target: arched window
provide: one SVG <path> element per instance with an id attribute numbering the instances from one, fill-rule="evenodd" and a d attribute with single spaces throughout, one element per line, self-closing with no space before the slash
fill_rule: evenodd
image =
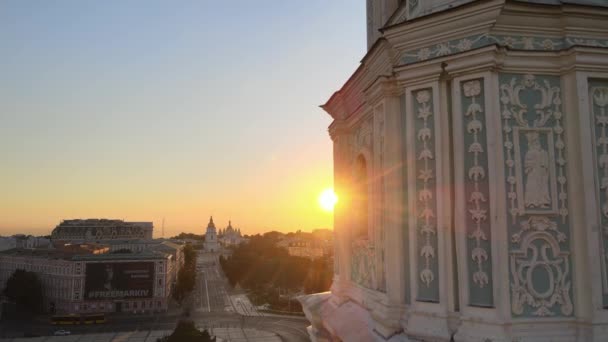
<path id="1" fill-rule="evenodd" d="M 359 155 L 355 163 L 354 178 L 353 205 L 355 221 L 353 236 L 355 239 L 368 238 L 368 210 L 369 206 L 368 197 L 369 196 L 368 189 L 369 184 L 368 177 L 368 172 L 366 159 L 363 155 Z"/>

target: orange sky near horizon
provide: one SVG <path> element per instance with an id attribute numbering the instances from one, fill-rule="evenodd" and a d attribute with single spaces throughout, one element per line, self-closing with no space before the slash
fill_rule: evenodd
<path id="1" fill-rule="evenodd" d="M 21 233 L 46 236 L 62 219 L 87 218 L 112 218 L 130 221 L 154 221 L 154 237 L 160 237 L 163 217 L 165 221 L 165 238 L 183 232 L 203 234 L 211 214 L 218 228 L 226 227 L 229 220 L 245 234 L 256 234 L 274 230 L 285 232 L 300 230 L 309 231 L 319 228 L 333 229 L 333 213 L 323 210 L 318 202 L 319 193 L 333 185 L 331 154 L 331 141 L 328 136 L 327 142 L 323 142 L 313 150 L 309 149 L 293 153 L 276 154 L 246 173 L 219 172 L 214 175 L 215 181 L 198 179 L 195 172 L 181 173 L 181 177 L 168 177 L 174 181 L 159 187 L 149 186 L 155 182 L 144 173 L 136 183 L 134 178 L 122 182 L 110 181 L 114 175 L 90 174 L 91 180 L 77 178 L 67 181 L 61 171 L 43 178 L 38 177 L 27 184 L 28 189 L 23 189 L 23 182 L 15 182 L 15 189 L 5 189 L 16 196 L 0 196 L 0 207 L 3 214 L 0 218 L 0 236 Z M 128 187 L 130 193 L 121 193 L 121 187 Z M 24 196 L 35 192 L 39 195 L 33 198 Z M 225 178 L 234 178 L 231 182 Z"/>

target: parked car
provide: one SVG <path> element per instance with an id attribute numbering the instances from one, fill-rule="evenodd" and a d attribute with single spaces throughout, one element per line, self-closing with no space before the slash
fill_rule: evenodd
<path id="1" fill-rule="evenodd" d="M 57 336 L 66 336 L 71 334 L 71 332 L 67 330 L 58 330 L 54 332 L 54 335 Z"/>

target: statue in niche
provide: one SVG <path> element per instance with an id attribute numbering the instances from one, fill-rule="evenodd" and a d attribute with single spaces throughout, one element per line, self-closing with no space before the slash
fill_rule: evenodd
<path id="1" fill-rule="evenodd" d="M 551 201 L 549 186 L 549 157 L 548 153 L 541 145 L 538 132 L 531 132 L 526 135 L 528 143 L 528 150 L 525 155 L 524 168 L 526 176 L 525 189 L 525 197 L 524 202 L 526 207 L 535 208 L 549 208 Z"/>

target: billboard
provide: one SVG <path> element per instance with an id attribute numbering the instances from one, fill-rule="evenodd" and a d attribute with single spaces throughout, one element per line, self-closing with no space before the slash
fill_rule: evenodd
<path id="1" fill-rule="evenodd" d="M 85 299 L 98 300 L 149 298 L 153 296 L 154 274 L 154 262 L 108 262 L 106 263 L 88 263 L 86 266 L 85 291 Z"/>

